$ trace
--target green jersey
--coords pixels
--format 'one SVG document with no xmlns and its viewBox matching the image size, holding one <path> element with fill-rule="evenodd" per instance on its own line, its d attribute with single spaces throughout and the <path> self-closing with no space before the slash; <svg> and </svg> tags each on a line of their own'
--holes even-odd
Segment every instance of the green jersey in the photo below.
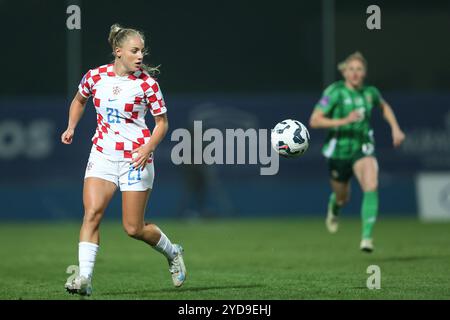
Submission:
<svg viewBox="0 0 450 320">
<path fill-rule="evenodd" d="M 351 159 L 359 154 L 370 155 L 374 153 L 374 144 L 373 131 L 370 125 L 371 113 L 373 108 L 380 106 L 382 99 L 380 92 L 373 86 L 364 86 L 356 90 L 350 89 L 346 87 L 344 81 L 337 81 L 325 89 L 321 99 L 315 107 L 323 111 L 326 116 L 332 119 L 338 119 L 347 117 L 353 111 L 358 111 L 361 115 L 361 120 L 339 127 L 329 129 L 325 144 L 322 150 L 325 157 L 333 159 Z"/>
</svg>

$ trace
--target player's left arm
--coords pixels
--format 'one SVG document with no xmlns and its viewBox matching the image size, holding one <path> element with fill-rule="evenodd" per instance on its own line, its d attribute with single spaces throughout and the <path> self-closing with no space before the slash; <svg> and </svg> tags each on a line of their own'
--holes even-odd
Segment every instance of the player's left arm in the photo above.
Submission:
<svg viewBox="0 0 450 320">
<path fill-rule="evenodd" d="M 167 132 L 169 127 L 168 122 L 167 114 L 165 112 L 164 114 L 156 115 L 154 116 L 155 122 L 155 126 L 150 139 L 147 143 L 132 151 L 132 153 L 136 153 L 139 155 L 133 160 L 133 164 L 135 168 L 140 168 L 140 167 L 144 168 L 150 156 L 155 150 L 156 148 L 163 139 Z"/>
<path fill-rule="evenodd" d="M 401 145 L 405 138 L 405 134 L 404 133 L 401 129 L 399 125 L 396 117 L 394 112 L 392 108 L 385 100 L 381 98 L 380 101 L 380 107 L 382 111 L 384 119 L 387 121 L 391 128 L 393 143 L 394 147 L 397 147 Z"/>
</svg>

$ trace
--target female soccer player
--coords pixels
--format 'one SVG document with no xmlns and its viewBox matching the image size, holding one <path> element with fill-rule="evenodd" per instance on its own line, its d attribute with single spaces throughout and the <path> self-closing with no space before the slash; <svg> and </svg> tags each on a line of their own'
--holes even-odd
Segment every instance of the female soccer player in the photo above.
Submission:
<svg viewBox="0 0 450 320">
<path fill-rule="evenodd" d="M 159 70 L 143 65 L 143 58 L 145 53 L 143 32 L 113 24 L 111 28 L 108 40 L 112 48 L 115 59 L 113 63 L 89 70 L 82 79 L 75 97 L 70 105 L 68 127 L 61 137 L 63 144 L 71 144 L 73 139 L 76 127 L 83 113 L 88 98 L 92 95 L 97 117 L 97 128 L 92 140 L 93 144 L 86 169 L 83 192 L 84 217 L 80 232 L 79 253 L 79 275 L 64 285 L 67 291 L 89 296 L 92 292 L 92 276 L 97 252 L 99 248 L 99 226 L 105 211 L 117 188 L 122 191 L 122 213 L 123 227 L 129 236 L 145 242 L 164 255 L 168 260 L 173 282 L 176 287 L 181 286 L 186 279 L 186 271 L 183 259 L 183 250 L 180 245 L 174 244 L 167 237 L 156 225 L 144 222 L 144 213 L 152 188 L 154 176 L 153 153 L 165 135 L 168 129 L 168 122 L 164 100 L 158 84 L 151 76 Z M 146 125 L 144 117 L 149 109 L 153 116 L 156 124 L 152 134 Z"/>
<path fill-rule="evenodd" d="M 322 152 L 328 160 L 332 191 L 329 200 L 326 224 L 329 233 L 335 233 L 338 229 L 338 216 L 342 207 L 349 201 L 350 193 L 350 179 L 354 173 L 363 192 L 363 198 L 361 211 L 362 223 L 362 239 L 360 245 L 360 249 L 366 252 L 373 252 L 373 245 L 372 232 L 378 212 L 378 166 L 375 154 L 373 131 L 370 126 L 371 112 L 374 107 L 381 108 L 384 118 L 390 124 L 394 148 L 399 146 L 405 140 L 405 135 L 400 128 L 393 111 L 389 104 L 383 99 L 377 88 L 364 85 L 367 69 L 367 62 L 360 52 L 355 52 L 346 58 L 338 67 L 343 76 L 344 80 L 333 83 L 325 90 L 321 99 L 315 107 L 310 119 L 310 127 L 315 128 L 324 128 L 329 130 Z"/>
</svg>

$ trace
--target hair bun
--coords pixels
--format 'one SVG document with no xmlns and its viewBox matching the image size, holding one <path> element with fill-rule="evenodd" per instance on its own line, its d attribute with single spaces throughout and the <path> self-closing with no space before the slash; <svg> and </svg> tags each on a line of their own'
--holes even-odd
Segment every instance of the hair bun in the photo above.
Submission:
<svg viewBox="0 0 450 320">
<path fill-rule="evenodd" d="M 113 46 L 114 40 L 114 39 L 120 31 L 124 29 L 122 26 L 116 23 L 110 27 L 110 31 L 108 39 L 108 43 L 109 42 L 111 46 Z"/>
</svg>

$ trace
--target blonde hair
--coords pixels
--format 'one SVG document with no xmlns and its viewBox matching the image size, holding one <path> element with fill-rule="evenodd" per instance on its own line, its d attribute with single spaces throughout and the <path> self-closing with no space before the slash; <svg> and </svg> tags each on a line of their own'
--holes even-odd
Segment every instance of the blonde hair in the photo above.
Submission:
<svg viewBox="0 0 450 320">
<path fill-rule="evenodd" d="M 362 54 L 358 51 L 357 51 L 347 56 L 345 60 L 339 63 L 337 67 L 340 72 L 342 73 L 344 72 L 346 68 L 348 63 L 353 60 L 359 60 L 363 65 L 366 70 L 367 70 L 367 61 Z"/>
<path fill-rule="evenodd" d="M 130 36 L 139 36 L 145 43 L 145 38 L 144 33 L 138 30 L 131 28 L 125 28 L 118 24 L 113 24 L 110 29 L 110 32 L 108 37 L 108 41 L 112 48 L 113 56 L 116 57 L 115 50 L 117 47 L 121 48 L 126 40 Z M 149 73 L 152 76 L 156 75 L 160 73 L 159 69 L 160 65 L 155 67 L 142 64 L 142 69 Z M 146 48 L 144 51 L 144 55 L 148 54 Z"/>
</svg>

